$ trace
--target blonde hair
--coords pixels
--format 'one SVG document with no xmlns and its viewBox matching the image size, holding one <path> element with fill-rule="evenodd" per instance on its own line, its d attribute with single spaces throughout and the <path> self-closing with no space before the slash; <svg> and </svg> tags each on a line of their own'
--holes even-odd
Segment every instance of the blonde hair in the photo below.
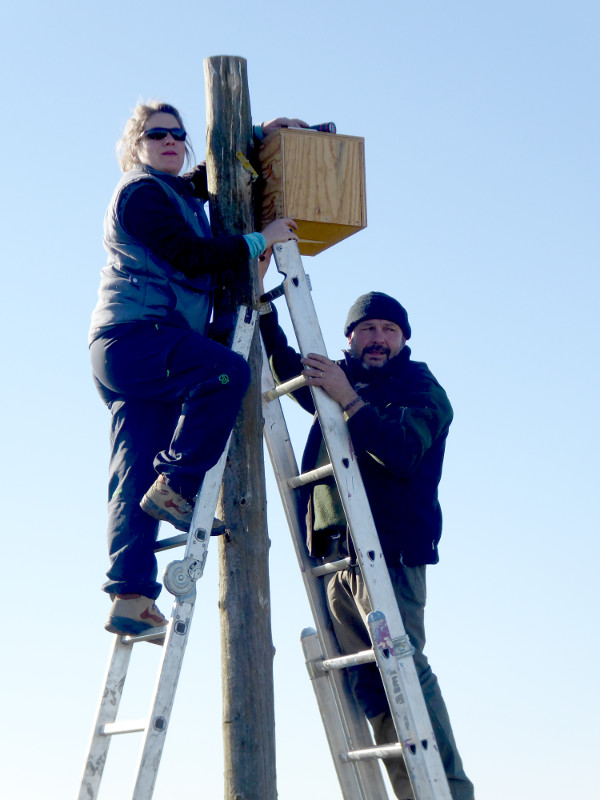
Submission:
<svg viewBox="0 0 600 800">
<path fill-rule="evenodd" d="M 161 112 L 173 115 L 177 120 L 180 127 L 185 128 L 181 115 L 174 106 L 155 100 L 149 100 L 145 103 L 140 102 L 135 106 L 131 118 L 127 121 L 123 134 L 116 147 L 118 161 L 123 172 L 126 172 L 136 167 L 141 163 L 137 153 L 138 141 L 145 128 L 147 121 L 153 114 Z M 193 166 L 195 159 L 194 151 L 187 137 L 185 144 L 186 161 L 188 165 Z"/>
</svg>

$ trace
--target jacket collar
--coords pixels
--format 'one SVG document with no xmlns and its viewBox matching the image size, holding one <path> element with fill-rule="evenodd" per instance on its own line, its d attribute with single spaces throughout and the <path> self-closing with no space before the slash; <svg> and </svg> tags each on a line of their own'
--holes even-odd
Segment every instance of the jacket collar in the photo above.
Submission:
<svg viewBox="0 0 600 800">
<path fill-rule="evenodd" d="M 192 195 L 193 190 L 189 182 L 180 176 L 176 176 L 166 172 L 162 172 L 144 164 L 141 164 L 137 167 L 140 171 L 148 173 L 162 180 L 181 195 Z"/>
</svg>

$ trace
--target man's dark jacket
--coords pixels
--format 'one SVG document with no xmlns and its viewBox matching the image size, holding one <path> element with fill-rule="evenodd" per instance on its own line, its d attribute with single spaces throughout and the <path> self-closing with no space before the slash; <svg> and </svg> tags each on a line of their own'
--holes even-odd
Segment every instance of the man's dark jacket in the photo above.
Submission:
<svg viewBox="0 0 600 800">
<path fill-rule="evenodd" d="M 441 536 L 442 516 L 438 498 L 438 485 L 441 477 L 446 438 L 453 414 L 447 395 L 424 363 L 410 361 L 410 348 L 406 346 L 383 367 L 365 370 L 360 361 L 349 356 L 338 362 L 361 397 L 368 403 L 350 417 L 347 423 L 386 561 L 390 566 L 399 562 L 407 566 L 434 564 L 439 560 L 437 546 Z M 261 331 L 274 373 L 281 382 L 302 372 L 300 356 L 289 346 L 274 312 L 260 317 Z M 328 534 L 314 529 L 310 498 L 308 498 L 307 541 L 311 555 L 321 557 L 329 552 Z M 308 439 L 302 463 L 303 472 L 315 467 L 322 440 L 321 428 L 315 417 Z M 293 393 L 295 398 L 306 411 L 314 413 L 315 408 L 308 388 Z"/>
</svg>

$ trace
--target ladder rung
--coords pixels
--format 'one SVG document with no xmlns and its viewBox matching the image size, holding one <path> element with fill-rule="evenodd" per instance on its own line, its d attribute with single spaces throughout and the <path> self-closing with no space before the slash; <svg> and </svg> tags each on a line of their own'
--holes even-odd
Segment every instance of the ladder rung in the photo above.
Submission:
<svg viewBox="0 0 600 800">
<path fill-rule="evenodd" d="M 305 376 L 301 375 L 264 392 L 262 396 L 265 401 L 270 402 L 277 399 L 282 396 L 290 393 L 306 386 L 306 381 Z"/>
<path fill-rule="evenodd" d="M 287 483 L 290 488 L 294 489 L 308 484 L 313 483 L 333 475 L 333 465 L 329 464 L 305 473 L 304 473 L 292 478 L 288 479 Z"/>
<path fill-rule="evenodd" d="M 366 650 L 354 654 L 337 657 L 329 659 L 319 659 L 312 661 L 306 663 L 312 677 L 318 677 L 324 673 L 332 671 L 345 669 L 363 664 L 375 662 L 375 656 L 373 650 Z"/>
<path fill-rule="evenodd" d="M 138 635 L 125 635 L 121 636 L 121 642 L 124 644 L 132 644 L 138 642 L 148 641 L 162 645 L 167 632 L 167 626 L 162 626 Z"/>
<path fill-rule="evenodd" d="M 183 533 L 169 537 L 166 537 L 157 541 L 154 547 L 154 552 L 160 552 L 180 546 L 187 544 L 188 537 L 189 533 Z"/>
<path fill-rule="evenodd" d="M 137 720 L 107 723 L 102 726 L 99 731 L 100 735 L 109 736 L 144 731 L 147 725 L 147 721 L 143 719 L 141 720 Z"/>
<path fill-rule="evenodd" d="M 317 577 L 346 569 L 351 563 L 351 558 L 347 556 L 347 558 L 331 562 L 314 567 L 311 569 L 311 573 L 316 577 Z"/>
<path fill-rule="evenodd" d="M 373 650 L 366 650 L 354 654 L 342 656 L 330 659 L 325 659 L 322 663 L 323 671 L 339 670 L 368 663 L 371 663 L 375 661 L 375 656 Z"/>
<path fill-rule="evenodd" d="M 388 745 L 376 746 L 359 750 L 351 751 L 341 757 L 343 761 L 360 761 L 373 759 L 390 758 L 397 758 L 402 757 L 402 745 L 398 743 Z"/>
</svg>

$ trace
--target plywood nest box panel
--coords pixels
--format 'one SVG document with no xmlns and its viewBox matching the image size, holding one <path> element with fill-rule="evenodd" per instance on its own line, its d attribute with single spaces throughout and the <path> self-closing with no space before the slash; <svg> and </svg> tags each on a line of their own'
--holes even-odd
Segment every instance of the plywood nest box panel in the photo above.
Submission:
<svg viewBox="0 0 600 800">
<path fill-rule="evenodd" d="M 267 137 L 259 147 L 259 156 L 264 184 L 262 196 L 261 216 L 262 228 L 276 218 L 289 216 L 298 223 L 299 247 L 301 255 L 315 255 L 367 226 L 366 211 L 364 138 L 325 133 L 302 129 L 281 128 Z"/>
</svg>

